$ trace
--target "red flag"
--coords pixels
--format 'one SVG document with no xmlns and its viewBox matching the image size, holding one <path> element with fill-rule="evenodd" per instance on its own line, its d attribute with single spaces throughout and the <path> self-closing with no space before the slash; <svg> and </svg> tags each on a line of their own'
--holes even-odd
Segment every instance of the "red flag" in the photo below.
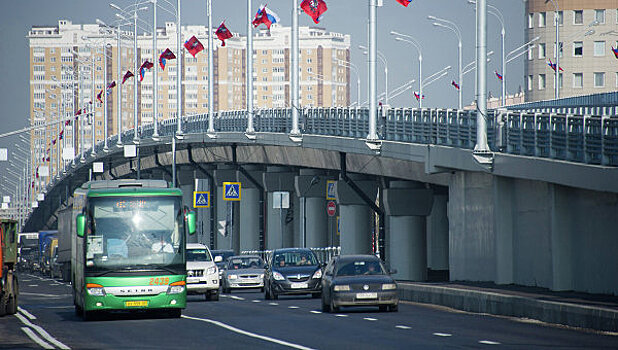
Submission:
<svg viewBox="0 0 618 350">
<path fill-rule="evenodd" d="M 411 0 L 395 0 L 399 3 L 405 7 L 406 7 L 413 1 Z"/>
<path fill-rule="evenodd" d="M 162 70 L 164 70 L 166 64 L 166 60 L 171 59 L 176 59 L 176 57 L 172 51 L 168 48 L 166 48 L 166 50 L 160 55 L 159 59 L 159 63 L 161 67 Z"/>
<path fill-rule="evenodd" d="M 64 130 L 61 130 L 59 134 L 59 140 L 62 140 L 63 138 Z"/>
<path fill-rule="evenodd" d="M 55 138 L 52 140 L 52 145 L 55 145 L 57 141 Z"/>
<path fill-rule="evenodd" d="M 315 23 L 318 24 L 322 17 L 323 13 L 327 11 L 327 7 L 326 3 L 322 0 L 303 0 L 300 6 L 304 11 L 308 15 L 312 18 Z"/>
<path fill-rule="evenodd" d="M 100 103 L 104 103 L 103 102 L 101 98 L 102 96 L 103 90 L 101 90 L 97 95 L 97 99 Z"/>
<path fill-rule="evenodd" d="M 116 85 L 115 81 L 112 81 L 107 87 L 108 90 L 114 88 Z"/>
<path fill-rule="evenodd" d="M 82 109 L 78 109 L 78 111 L 74 114 L 77 116 L 82 114 Z"/>
<path fill-rule="evenodd" d="M 148 70 L 155 66 L 155 65 L 147 60 L 140 66 L 139 75 L 140 73 L 140 82 L 142 81 L 145 75 L 145 70 Z"/>
<path fill-rule="evenodd" d="M 253 26 L 257 28 L 259 25 L 264 24 L 269 31 L 272 24 L 280 22 L 279 16 L 271 10 L 266 7 L 265 5 L 261 5 L 257 12 L 253 21 L 252 22 Z"/>
<path fill-rule="evenodd" d="M 459 84 L 457 84 L 453 79 L 451 85 L 452 83 L 452 87 L 453 85 L 458 91 L 460 88 Z"/>
<path fill-rule="evenodd" d="M 618 59 L 618 47 L 616 48 L 615 49 L 612 45 L 611 49 L 612 47 L 612 51 L 614 54 L 616 59 Z"/>
<path fill-rule="evenodd" d="M 204 50 L 204 47 L 200 41 L 194 36 L 192 36 L 189 40 L 184 43 L 184 46 L 194 58 L 197 54 L 203 50 Z"/>
<path fill-rule="evenodd" d="M 70 120 L 66 120 L 65 122 L 65 126 L 68 126 L 70 124 Z"/>
<path fill-rule="evenodd" d="M 131 77 L 134 77 L 134 74 L 129 70 L 128 70 L 123 77 L 122 84 L 124 84 L 127 79 Z"/>
<path fill-rule="evenodd" d="M 225 40 L 233 37 L 232 33 L 231 33 L 225 25 L 223 21 L 220 26 L 218 28 L 215 33 L 217 36 L 219 40 L 221 40 L 223 48 L 225 45 Z"/>
</svg>

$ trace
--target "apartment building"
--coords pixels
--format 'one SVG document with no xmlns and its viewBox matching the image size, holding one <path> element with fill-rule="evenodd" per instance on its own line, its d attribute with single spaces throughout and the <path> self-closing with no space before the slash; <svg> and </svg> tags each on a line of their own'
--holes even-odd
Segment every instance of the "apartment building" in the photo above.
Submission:
<svg viewBox="0 0 618 350">
<path fill-rule="evenodd" d="M 208 54 L 206 49 L 193 57 L 183 48 L 181 53 L 176 52 L 177 29 L 175 23 L 167 22 L 164 27 L 157 28 L 157 51 L 153 50 L 152 32 L 137 35 L 137 52 L 133 53 L 134 37 L 132 32 L 121 29 L 120 33 L 98 24 L 75 24 L 67 20 L 59 20 L 55 26 L 33 26 L 27 35 L 30 49 L 30 125 L 54 124 L 32 133 L 33 167 L 49 165 L 51 174 L 57 174 L 63 163 L 54 160 L 57 154 L 79 152 L 104 139 L 105 135 L 115 135 L 118 130 L 118 112 L 122 130 L 133 129 L 136 109 L 138 125 L 151 123 L 154 119 L 154 78 L 153 69 L 157 69 L 157 117 L 159 121 L 176 117 L 178 102 L 182 103 L 182 116 L 208 112 Z M 350 35 L 328 32 L 324 28 L 300 27 L 300 107 L 311 106 L 331 107 L 350 105 L 349 91 L 350 71 L 341 63 L 350 61 Z M 254 31 L 254 87 L 253 96 L 255 108 L 290 107 L 291 29 L 274 24 L 270 31 L 259 29 Z M 246 81 L 247 52 L 246 37 L 234 32 L 234 37 L 227 40 L 224 48 L 216 37 L 214 46 L 213 105 L 215 111 L 245 109 L 247 92 Z M 199 25 L 182 26 L 182 43 L 195 35 L 207 47 L 208 34 L 207 27 Z M 155 63 L 140 82 L 134 67 L 135 55 L 139 66 L 146 60 Z M 176 56 L 176 60 L 168 60 L 164 70 L 158 65 L 159 55 L 168 47 Z M 122 78 L 128 69 L 136 76 L 121 84 Z M 179 97 L 177 93 L 176 80 L 179 73 L 183 82 Z M 84 108 L 90 112 L 75 121 L 74 115 Z M 137 79 L 137 107 L 134 102 L 134 87 Z M 181 73 L 177 66 L 179 58 L 183 60 Z M 103 104 L 97 100 L 97 95 L 102 91 Z M 114 80 L 117 87 L 105 89 Z M 68 124 L 58 120 L 71 120 Z M 49 156 L 49 164 L 44 160 Z"/>
<path fill-rule="evenodd" d="M 528 53 L 525 66 L 526 102 L 553 99 L 555 87 L 555 71 L 547 64 L 551 60 L 555 65 L 556 41 L 556 30 L 554 18 L 556 11 L 554 4 L 558 4 L 558 13 L 560 45 L 560 66 L 563 70 L 560 74 L 560 98 L 613 91 L 618 90 L 618 70 L 617 61 L 611 47 L 618 48 L 618 2 L 614 0 L 561 0 L 557 1 L 529 0 L 526 3 L 527 27 L 525 31 L 527 41 L 539 37 L 534 46 Z"/>
</svg>

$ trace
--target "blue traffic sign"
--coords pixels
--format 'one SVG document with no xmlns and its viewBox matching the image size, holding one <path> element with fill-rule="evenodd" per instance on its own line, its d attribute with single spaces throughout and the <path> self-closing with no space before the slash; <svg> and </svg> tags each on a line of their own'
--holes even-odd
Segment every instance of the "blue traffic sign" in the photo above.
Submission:
<svg viewBox="0 0 618 350">
<path fill-rule="evenodd" d="M 198 191 L 194 191 L 193 194 L 193 207 L 196 208 L 209 208 L 210 206 L 210 192 Z"/>
<path fill-rule="evenodd" d="M 241 199 L 241 183 L 239 182 L 223 182 L 223 200 L 232 201 L 240 201 Z"/>
<path fill-rule="evenodd" d="M 327 188 L 326 189 L 326 199 L 329 200 L 336 200 L 335 187 L 336 180 L 327 180 L 326 183 Z"/>
</svg>

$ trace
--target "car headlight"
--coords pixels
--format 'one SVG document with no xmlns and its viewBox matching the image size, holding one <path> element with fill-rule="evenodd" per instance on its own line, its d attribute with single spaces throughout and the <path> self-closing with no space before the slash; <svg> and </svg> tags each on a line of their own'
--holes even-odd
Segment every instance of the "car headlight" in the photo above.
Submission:
<svg viewBox="0 0 618 350">
<path fill-rule="evenodd" d="M 238 275 L 231 274 L 233 275 L 228 275 L 228 279 L 237 279 L 238 277 Z"/>
<path fill-rule="evenodd" d="M 274 271 L 273 272 L 273 277 L 275 280 L 279 280 L 280 281 L 285 279 L 281 273 Z"/>
<path fill-rule="evenodd" d="M 175 282 L 169 285 L 168 289 L 167 294 L 178 294 L 182 293 L 185 289 L 185 281 L 177 281 L 179 282 Z"/>
<path fill-rule="evenodd" d="M 318 279 L 322 278 L 322 270 L 320 269 L 318 269 L 314 274 L 312 278 L 314 279 Z"/>
<path fill-rule="evenodd" d="M 211 267 L 207 269 L 206 274 L 208 275 L 215 274 L 217 272 L 217 268 L 215 267 Z"/>
<path fill-rule="evenodd" d="M 383 284 L 382 286 L 382 290 L 393 290 L 397 288 L 396 284 L 392 283 L 386 283 L 388 284 Z"/>
<path fill-rule="evenodd" d="M 106 294 L 103 286 L 99 284 L 89 283 L 87 283 L 86 288 L 89 294 L 93 296 L 105 296 Z"/>
<path fill-rule="evenodd" d="M 348 291 L 350 290 L 350 286 L 348 285 L 335 285 L 334 287 L 334 291 Z"/>
</svg>

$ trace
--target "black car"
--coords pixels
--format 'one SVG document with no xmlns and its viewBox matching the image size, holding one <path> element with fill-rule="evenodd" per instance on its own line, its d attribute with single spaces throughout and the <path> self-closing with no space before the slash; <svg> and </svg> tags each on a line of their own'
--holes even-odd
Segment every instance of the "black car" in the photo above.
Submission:
<svg viewBox="0 0 618 350">
<path fill-rule="evenodd" d="M 380 311 L 397 311 L 399 298 L 396 283 L 389 273 L 385 268 L 380 259 L 372 255 L 335 256 L 325 268 L 322 284 L 322 311 L 327 312 L 338 312 L 341 306 L 379 306 Z"/>
<path fill-rule="evenodd" d="M 274 250 L 270 255 L 264 277 L 265 299 L 277 299 L 279 295 L 289 295 L 310 294 L 315 298 L 320 297 L 321 293 L 322 266 L 319 262 L 315 254 L 310 249 L 300 248 L 286 248 Z"/>
</svg>

